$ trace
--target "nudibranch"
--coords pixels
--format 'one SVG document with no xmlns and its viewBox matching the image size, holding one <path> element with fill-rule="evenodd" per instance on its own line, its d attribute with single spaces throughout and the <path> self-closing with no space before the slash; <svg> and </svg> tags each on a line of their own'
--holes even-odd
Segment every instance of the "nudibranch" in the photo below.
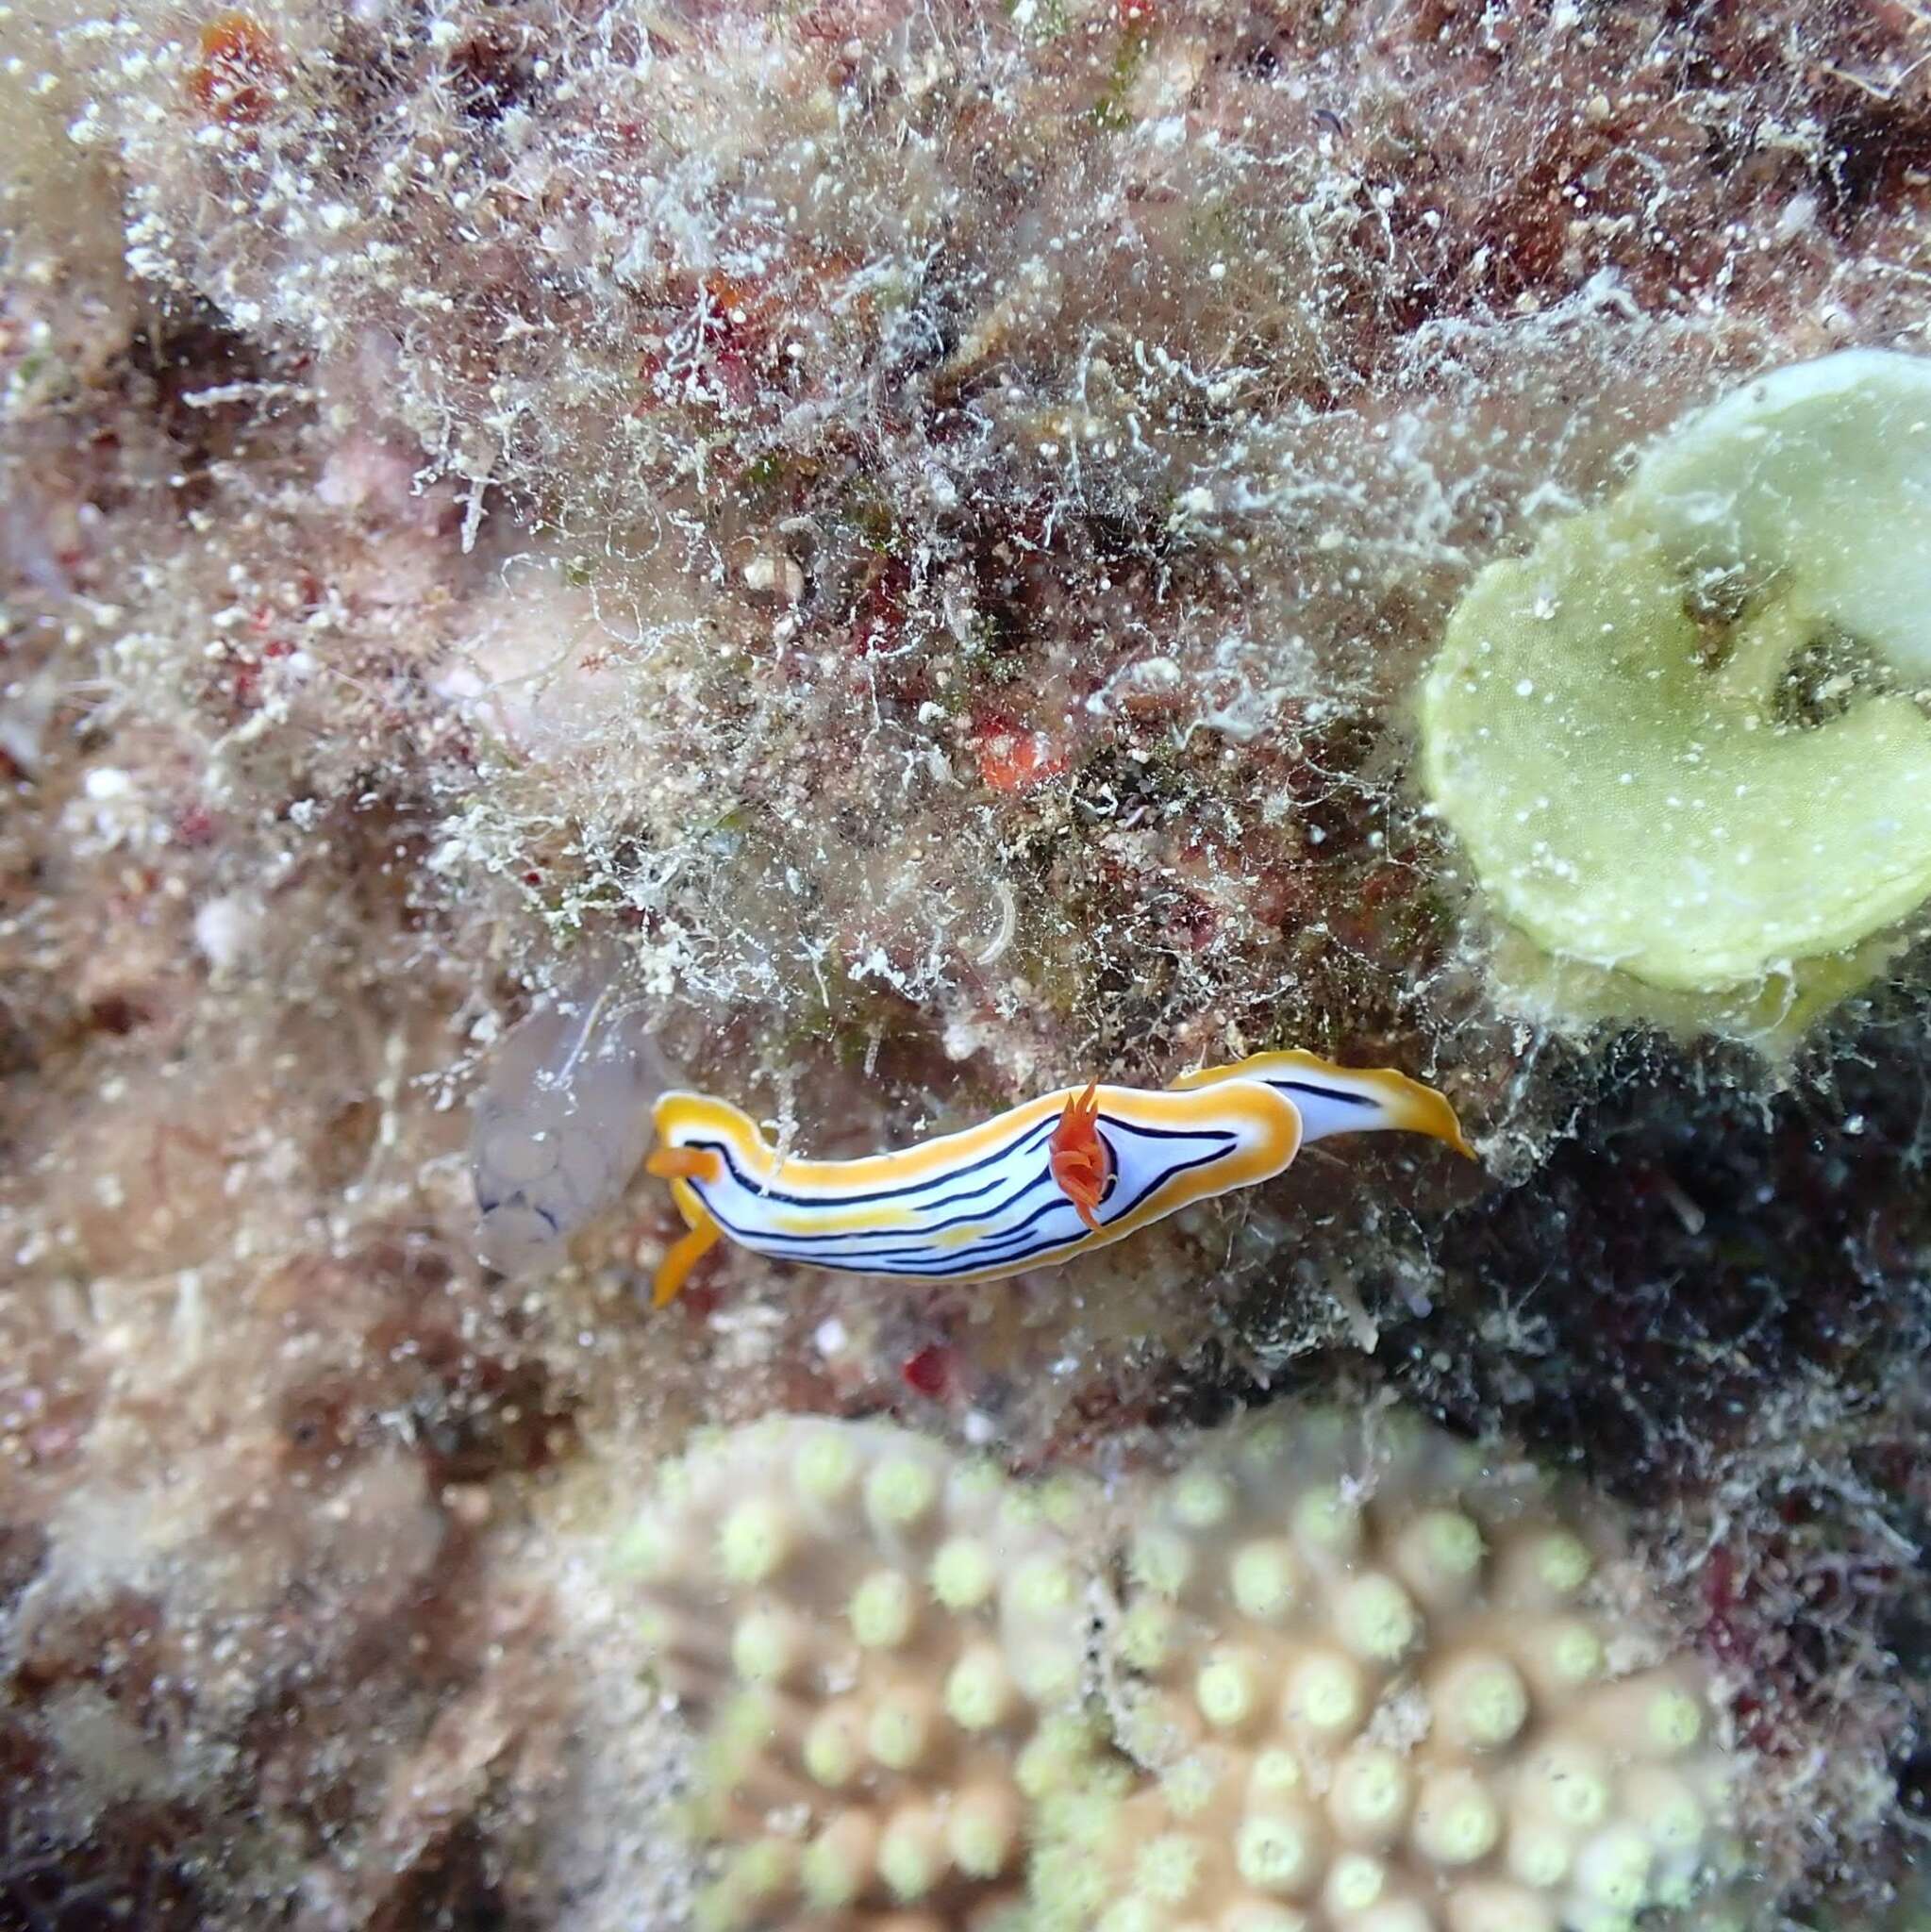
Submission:
<svg viewBox="0 0 1931 1932">
<path fill-rule="evenodd" d="M 781 1159 L 753 1121 L 733 1104 L 680 1090 L 661 1094 L 653 1109 L 658 1140 L 646 1169 L 669 1182 L 690 1231 L 673 1246 L 656 1274 L 655 1304 L 674 1298 L 694 1264 L 723 1235 L 771 1257 L 849 1273 L 924 1280 L 987 1281 L 1110 1244 L 1190 1204 L 1266 1180 L 1286 1169 L 1305 1143 L 1337 1134 L 1390 1129 L 1423 1132 L 1473 1158 L 1451 1105 L 1440 1093 L 1392 1070 L 1341 1068 L 1305 1052 L 1285 1050 L 1196 1072 L 1162 1091 L 1094 1083 L 1048 1092 L 979 1124 L 901 1151 L 843 1160 Z"/>
</svg>

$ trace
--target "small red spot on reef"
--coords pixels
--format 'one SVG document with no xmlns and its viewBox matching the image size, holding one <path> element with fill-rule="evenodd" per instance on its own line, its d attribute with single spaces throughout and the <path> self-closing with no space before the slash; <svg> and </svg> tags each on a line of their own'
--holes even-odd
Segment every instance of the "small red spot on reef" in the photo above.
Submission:
<svg viewBox="0 0 1931 1932">
<path fill-rule="evenodd" d="M 199 39 L 200 58 L 190 74 L 189 86 L 196 101 L 215 118 L 230 125 L 252 125 L 265 118 L 274 103 L 274 88 L 287 71 L 281 51 L 266 29 L 244 12 L 230 12 L 217 17 L 202 29 Z"/>
<path fill-rule="evenodd" d="M 901 1365 L 900 1374 L 905 1384 L 915 1392 L 929 1399 L 937 1399 L 944 1393 L 950 1381 L 949 1351 L 935 1343 L 918 1351 Z"/>
<path fill-rule="evenodd" d="M 217 820 L 206 807 L 197 805 L 187 808 L 175 820 L 175 836 L 177 842 L 191 848 L 203 846 L 211 842 L 217 833 Z"/>
<path fill-rule="evenodd" d="M 991 790 L 1007 793 L 1027 790 L 1066 770 L 1066 758 L 1046 733 L 1020 728 L 998 720 L 988 724 L 977 741 L 977 758 L 982 780 Z"/>
</svg>

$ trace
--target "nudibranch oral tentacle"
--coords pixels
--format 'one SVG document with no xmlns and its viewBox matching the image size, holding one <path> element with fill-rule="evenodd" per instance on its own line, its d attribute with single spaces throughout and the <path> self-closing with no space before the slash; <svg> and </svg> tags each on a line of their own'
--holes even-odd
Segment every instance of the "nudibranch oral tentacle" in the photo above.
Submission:
<svg viewBox="0 0 1931 1932">
<path fill-rule="evenodd" d="M 781 1159 L 752 1119 L 732 1104 L 684 1091 L 662 1094 L 654 1108 L 658 1141 L 648 1170 L 668 1180 L 691 1233 L 674 1245 L 657 1274 L 656 1303 L 673 1299 L 697 1259 L 723 1235 L 769 1257 L 844 1273 L 957 1283 L 994 1279 L 1113 1243 L 1192 1203 L 1266 1180 L 1287 1169 L 1305 1142 L 1333 1134 L 1394 1129 L 1426 1133 L 1473 1157 L 1452 1108 L 1442 1095 L 1390 1070 L 1341 1069 L 1308 1054 L 1283 1051 L 1198 1072 L 1161 1091 L 1093 1083 L 1046 1093 L 977 1125 L 895 1152 L 843 1160 Z"/>
<path fill-rule="evenodd" d="M 722 1237 L 723 1230 L 703 1207 L 702 1200 L 690 1185 L 693 1180 L 718 1185 L 724 1175 L 724 1160 L 716 1151 L 685 1146 L 664 1146 L 655 1149 L 645 1160 L 646 1172 L 671 1182 L 674 1197 L 687 1223 L 687 1233 L 671 1246 L 658 1269 L 654 1285 L 653 1307 L 662 1307 L 678 1294 L 695 1265 Z"/>
</svg>

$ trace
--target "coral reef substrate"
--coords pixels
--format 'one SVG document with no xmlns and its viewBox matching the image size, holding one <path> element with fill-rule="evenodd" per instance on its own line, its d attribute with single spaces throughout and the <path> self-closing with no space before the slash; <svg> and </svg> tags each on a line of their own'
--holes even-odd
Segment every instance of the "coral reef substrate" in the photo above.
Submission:
<svg viewBox="0 0 1931 1932">
<path fill-rule="evenodd" d="M 669 1825 L 685 1761 L 602 1555 L 691 1427 L 795 1411 L 900 1418 L 1022 1473 L 1158 1467 L 1188 1425 L 1299 1387 L 1361 1405 L 1391 1387 L 1471 1440 L 1506 1428 L 1624 1504 L 1650 1572 L 1688 1591 L 1690 1650 L 1740 1674 L 1764 1910 L 1871 1924 L 1906 1872 L 1927 1798 L 1923 1351 L 1931 1319 L 1923 956 L 1900 954 L 1780 1066 L 1497 1000 L 1482 892 L 1412 780 L 1411 693 L 1457 601 L 1486 568 L 1616 492 L 1656 433 L 1761 372 L 1847 347 L 1923 352 L 1931 97 L 1918 8 L 1899 1 L 1319 4 L 697 5 L 10 0 L 0 21 L 0 1922 L 334 1932 L 682 1926 L 699 1876 Z M 1453 1093 L 1485 1168 L 1370 1143 L 1050 1276 L 965 1293 L 880 1291 L 720 1250 L 667 1317 L 642 1305 L 675 1223 L 658 1191 L 568 1170 L 555 1271 L 509 1282 L 477 1256 L 463 1108 L 477 1088 L 529 1105 L 566 1005 L 610 984 L 693 1086 L 740 1097 L 779 1143 L 833 1155 L 908 1142 L 1096 1074 L 1145 1084 L 1275 1044 L 1407 1069 Z"/>
</svg>

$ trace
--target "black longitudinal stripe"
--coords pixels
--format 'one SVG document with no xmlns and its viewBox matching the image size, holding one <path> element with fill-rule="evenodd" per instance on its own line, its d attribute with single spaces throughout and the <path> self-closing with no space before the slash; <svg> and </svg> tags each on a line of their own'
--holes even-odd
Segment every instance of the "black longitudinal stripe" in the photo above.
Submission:
<svg viewBox="0 0 1931 1932">
<path fill-rule="evenodd" d="M 847 1259 L 824 1257 L 777 1255 L 775 1258 L 794 1258 L 826 1269 L 856 1274 L 889 1274 L 908 1278 L 941 1278 L 975 1273 L 987 1267 L 1021 1266 L 1058 1249 L 1075 1246 L 1089 1236 L 1082 1224 L 1069 1234 L 1015 1249 L 1007 1247 L 1055 1210 L 1073 1208 L 1064 1197 L 1044 1204 L 1022 1223 L 982 1241 L 966 1244 L 942 1260 L 923 1265 L 895 1263 L 895 1254 L 917 1256 L 924 1251 L 919 1246 L 904 1246 L 894 1251 L 875 1252 Z M 1222 1158 L 1239 1136 L 1216 1133 L 1223 1145 L 1188 1161 L 1162 1168 L 1122 1209 L 1116 1220 L 1135 1211 L 1147 1199 L 1177 1176 Z M 766 1253 L 761 1237 L 751 1237 L 745 1244 Z M 1143 1131 L 1128 1124 L 1107 1122 L 1130 1132 Z M 1144 1130 L 1169 1139 L 1166 1130 Z"/>
<path fill-rule="evenodd" d="M 960 1190 L 952 1194 L 941 1196 L 926 1205 L 929 1208 L 936 1209 L 961 1202 L 976 1200 L 1002 1185 L 1003 1176 L 996 1174 L 990 1179 L 974 1188 Z"/>
<path fill-rule="evenodd" d="M 694 1178 L 690 1183 L 707 1209 L 724 1230 L 743 1244 L 770 1253 L 767 1243 L 781 1241 L 805 1244 L 884 1238 L 902 1241 L 907 1230 L 902 1229 L 828 1231 L 813 1235 L 745 1230 L 722 1211 L 706 1190 L 712 1185 Z M 899 1190 L 843 1198 L 834 1205 L 819 1197 L 802 1196 L 787 1191 L 764 1191 L 741 1168 L 728 1142 L 714 1139 L 700 1139 L 681 1143 L 695 1150 L 715 1152 L 722 1158 L 732 1179 L 748 1192 L 758 1193 L 760 1198 L 806 1208 L 863 1202 L 907 1191 Z M 1026 1183 L 1016 1199 L 1038 1184 L 1038 1177 Z M 1009 1151 L 1024 1151 L 1024 1140 Z"/>
<path fill-rule="evenodd" d="M 953 1174 L 933 1176 L 924 1180 L 841 1196 L 844 1205 L 861 1205 L 916 1194 L 926 1189 L 945 1185 L 960 1175 L 971 1174 L 1025 1150 L 1056 1130 L 1062 1116 L 1055 1113 L 1036 1123 L 1016 1140 L 985 1154 Z M 723 1153 L 733 1174 L 745 1187 L 756 1190 L 764 1198 L 789 1205 L 806 1207 L 823 1205 L 823 1198 L 757 1184 L 744 1175 L 731 1158 L 728 1143 L 707 1138 L 675 1143 L 695 1148 L 712 1149 Z M 1147 1139 L 1186 1140 L 1199 1138 L 1202 1130 L 1194 1128 L 1160 1128 L 1122 1122 L 1101 1112 L 1097 1120 Z M 950 1196 L 929 1205 L 950 1205 Z"/>
<path fill-rule="evenodd" d="M 912 1246 L 913 1238 L 922 1237 L 928 1230 L 901 1228 L 832 1231 L 821 1234 L 798 1234 L 742 1229 L 724 1215 L 712 1201 L 702 1192 L 702 1183 L 694 1183 L 707 1208 L 725 1231 L 745 1245 L 779 1257 L 807 1260 L 815 1265 L 834 1265 L 812 1247 L 815 1243 L 849 1243 L 865 1241 L 882 1241 L 913 1253 L 924 1252 L 927 1244 L 922 1241 Z M 1072 1206 L 1063 1195 L 1057 1193 L 1023 1221 L 989 1239 L 1000 1240 L 1022 1233 L 1057 1206 Z M 1043 1185 L 1056 1186 L 1049 1172 L 1024 1183 L 1014 1202 Z M 797 1245 L 780 1249 L 774 1244 L 782 1242 Z M 749 1185 L 732 1169 L 741 1185 Z M 967 1222 L 977 1217 L 967 1215 L 957 1218 Z"/>
<path fill-rule="evenodd" d="M 899 1277 L 941 1280 L 978 1272 L 985 1267 L 1013 1265 L 1015 1269 L 1057 1251 L 1076 1246 L 1088 1234 L 1083 1226 L 1077 1226 L 1072 1234 L 1040 1241 L 1031 1248 L 1000 1257 L 973 1258 L 973 1250 L 960 1249 L 958 1258 L 929 1266 L 905 1265 L 880 1266 L 876 1262 L 812 1260 L 811 1265 L 857 1274 L 882 1274 Z"/>
<path fill-rule="evenodd" d="M 916 1256 L 929 1252 L 931 1235 L 950 1227 L 975 1221 L 987 1221 L 1010 1211 L 1028 1195 L 1045 1186 L 1056 1190 L 1055 1198 L 1022 1223 L 989 1233 L 959 1250 L 965 1253 L 1009 1238 L 1031 1226 L 1048 1208 L 1071 1205 L 1049 1170 L 1027 1180 L 995 1208 L 984 1213 L 966 1213 L 913 1229 L 846 1230 L 818 1235 L 762 1232 L 749 1239 L 761 1251 L 793 1258 L 790 1251 L 778 1251 L 772 1244 L 779 1241 L 802 1244 L 879 1241 L 887 1246 L 857 1251 L 864 1259 L 880 1260 L 904 1255 Z M 1100 1192 L 1102 1207 L 1113 1195 L 1117 1179 L 1116 1159 Z M 815 1253 L 795 1256 L 818 1265 L 830 1265 Z M 728 1232 L 737 1232 L 719 1217 Z"/>
<path fill-rule="evenodd" d="M 887 1243 L 887 1250 L 858 1250 L 864 1256 L 901 1251 L 912 1232 L 924 1239 L 940 1229 L 1007 1212 L 1041 1185 L 1057 1186 L 1049 1169 L 1026 1181 L 993 1210 L 965 1213 L 912 1231 L 901 1228 L 793 1233 L 746 1230 L 724 1214 L 705 1191 L 707 1184 L 694 1179 L 690 1183 L 721 1228 L 744 1244 L 783 1258 L 807 1259 L 825 1266 L 824 1248 L 871 1241 Z M 1199 1160 L 1163 1169 L 1140 1198 L 1157 1187 L 1168 1174 L 1183 1172 L 1224 1155 L 1240 1138 L 1224 1130 L 1155 1128 L 1100 1114 L 1096 1124 L 1145 1140 L 1207 1140 L 1217 1143 Z M 719 1153 L 733 1179 L 748 1191 L 756 1191 L 756 1184 L 740 1168 L 728 1142 L 709 1138 L 684 1142 L 693 1149 Z M 1111 1199 L 1120 1164 L 1117 1152 L 1102 1133 L 1109 1170 L 1102 1202 Z M 988 1238 L 990 1241 L 1004 1241 L 1032 1225 L 1041 1209 L 1026 1220 Z M 810 1197 L 767 1196 L 804 1205 L 823 1205 Z M 1120 1211 L 1131 1212 L 1138 1200 Z"/>
<path fill-rule="evenodd" d="M 840 1197 L 845 1205 L 859 1205 L 900 1197 L 951 1182 L 960 1174 L 973 1174 L 1026 1149 L 1033 1138 L 1048 1136 L 1057 1126 L 1059 1116 L 1054 1115 L 1033 1124 L 1019 1138 L 978 1158 L 956 1174 L 934 1175 L 919 1181 Z M 692 1140 L 679 1144 L 722 1152 L 734 1176 L 745 1187 L 757 1191 L 762 1197 L 789 1205 L 807 1207 L 824 1205 L 823 1198 L 760 1186 L 744 1175 L 733 1160 L 727 1143 L 710 1140 Z"/>
<path fill-rule="evenodd" d="M 1005 1247 L 1018 1230 L 1009 1230 L 995 1239 L 962 1248 L 943 1261 L 924 1266 L 910 1265 L 879 1268 L 877 1257 L 872 1257 L 873 1271 L 921 1278 L 938 1279 L 976 1273 L 989 1267 L 1016 1269 L 1057 1250 L 1076 1246 L 1089 1236 L 1082 1224 L 1070 1234 L 1018 1249 Z M 1122 1211 L 1123 1218 L 1178 1175 L 1224 1157 L 1224 1148 L 1163 1170 Z M 867 1273 L 860 1263 L 839 1264 L 841 1272 Z M 1070 1209 L 1071 1202 L 1051 1203 L 1045 1211 L 1063 1207 Z"/>
<path fill-rule="evenodd" d="M 1380 1104 L 1373 1097 L 1360 1095 L 1311 1082 L 1295 1080 L 1267 1080 L 1262 1084 L 1290 1091 L 1307 1093 L 1342 1102 L 1349 1105 L 1374 1108 Z"/>
<path fill-rule="evenodd" d="M 1028 1179 L 994 1209 L 960 1214 L 941 1222 L 914 1228 L 853 1229 L 815 1233 L 763 1231 L 746 1237 L 723 1218 L 707 1199 L 706 1205 L 729 1233 L 771 1250 L 768 1244 L 777 1242 L 798 1243 L 808 1250 L 813 1244 L 873 1241 L 902 1244 L 916 1237 L 935 1233 L 943 1228 L 983 1220 L 1010 1211 L 1024 1198 L 1043 1186 L 1056 1186 L 1049 1172 Z"/>
<path fill-rule="evenodd" d="M 1056 1213 L 1075 1214 L 1072 1203 L 1063 1197 L 1043 1204 L 1023 1224 L 997 1236 L 964 1245 L 940 1259 L 930 1259 L 930 1249 L 912 1245 L 884 1255 L 874 1253 L 831 1262 L 809 1257 L 810 1265 L 836 1266 L 844 1272 L 887 1274 L 924 1278 L 944 1278 L 1004 1263 L 1010 1259 L 1028 1259 L 1058 1249 L 1075 1246 L 1088 1238 L 1088 1230 L 1076 1219 L 1068 1233 L 1028 1241 L 1027 1237 L 1038 1224 Z"/>
<path fill-rule="evenodd" d="M 719 1153 L 734 1179 L 742 1187 L 767 1200 L 807 1208 L 825 1205 L 824 1197 L 764 1187 L 745 1174 L 737 1162 L 729 1141 L 704 1137 L 676 1143 L 697 1150 Z M 1057 1126 L 1057 1115 L 1039 1123 L 1002 1151 L 977 1158 L 962 1173 L 982 1170 L 990 1161 L 1025 1153 L 1035 1141 L 1049 1135 Z M 1141 1125 L 1100 1114 L 1097 1123 L 1149 1140 L 1199 1140 L 1205 1131 L 1195 1128 L 1170 1129 Z M 839 1197 L 841 1205 L 861 1205 L 903 1196 L 945 1184 L 952 1176 L 941 1174 L 914 1184 Z M 963 1215 L 941 1225 L 1006 1213 L 1038 1183 L 1029 1182 L 995 1208 Z M 850 1234 L 773 1235 L 768 1239 L 812 1242 L 889 1235 L 904 1230 L 880 1230 L 870 1236 Z M 693 1179 L 691 1184 L 724 1231 L 748 1243 L 747 1236 L 717 1211 L 703 1191 L 703 1185 Z M 984 1188 L 959 1195 L 943 1195 L 926 1206 L 937 1208 L 988 1190 Z M 1207 1129 L 1225 1143 L 1236 1137 Z"/>
</svg>

